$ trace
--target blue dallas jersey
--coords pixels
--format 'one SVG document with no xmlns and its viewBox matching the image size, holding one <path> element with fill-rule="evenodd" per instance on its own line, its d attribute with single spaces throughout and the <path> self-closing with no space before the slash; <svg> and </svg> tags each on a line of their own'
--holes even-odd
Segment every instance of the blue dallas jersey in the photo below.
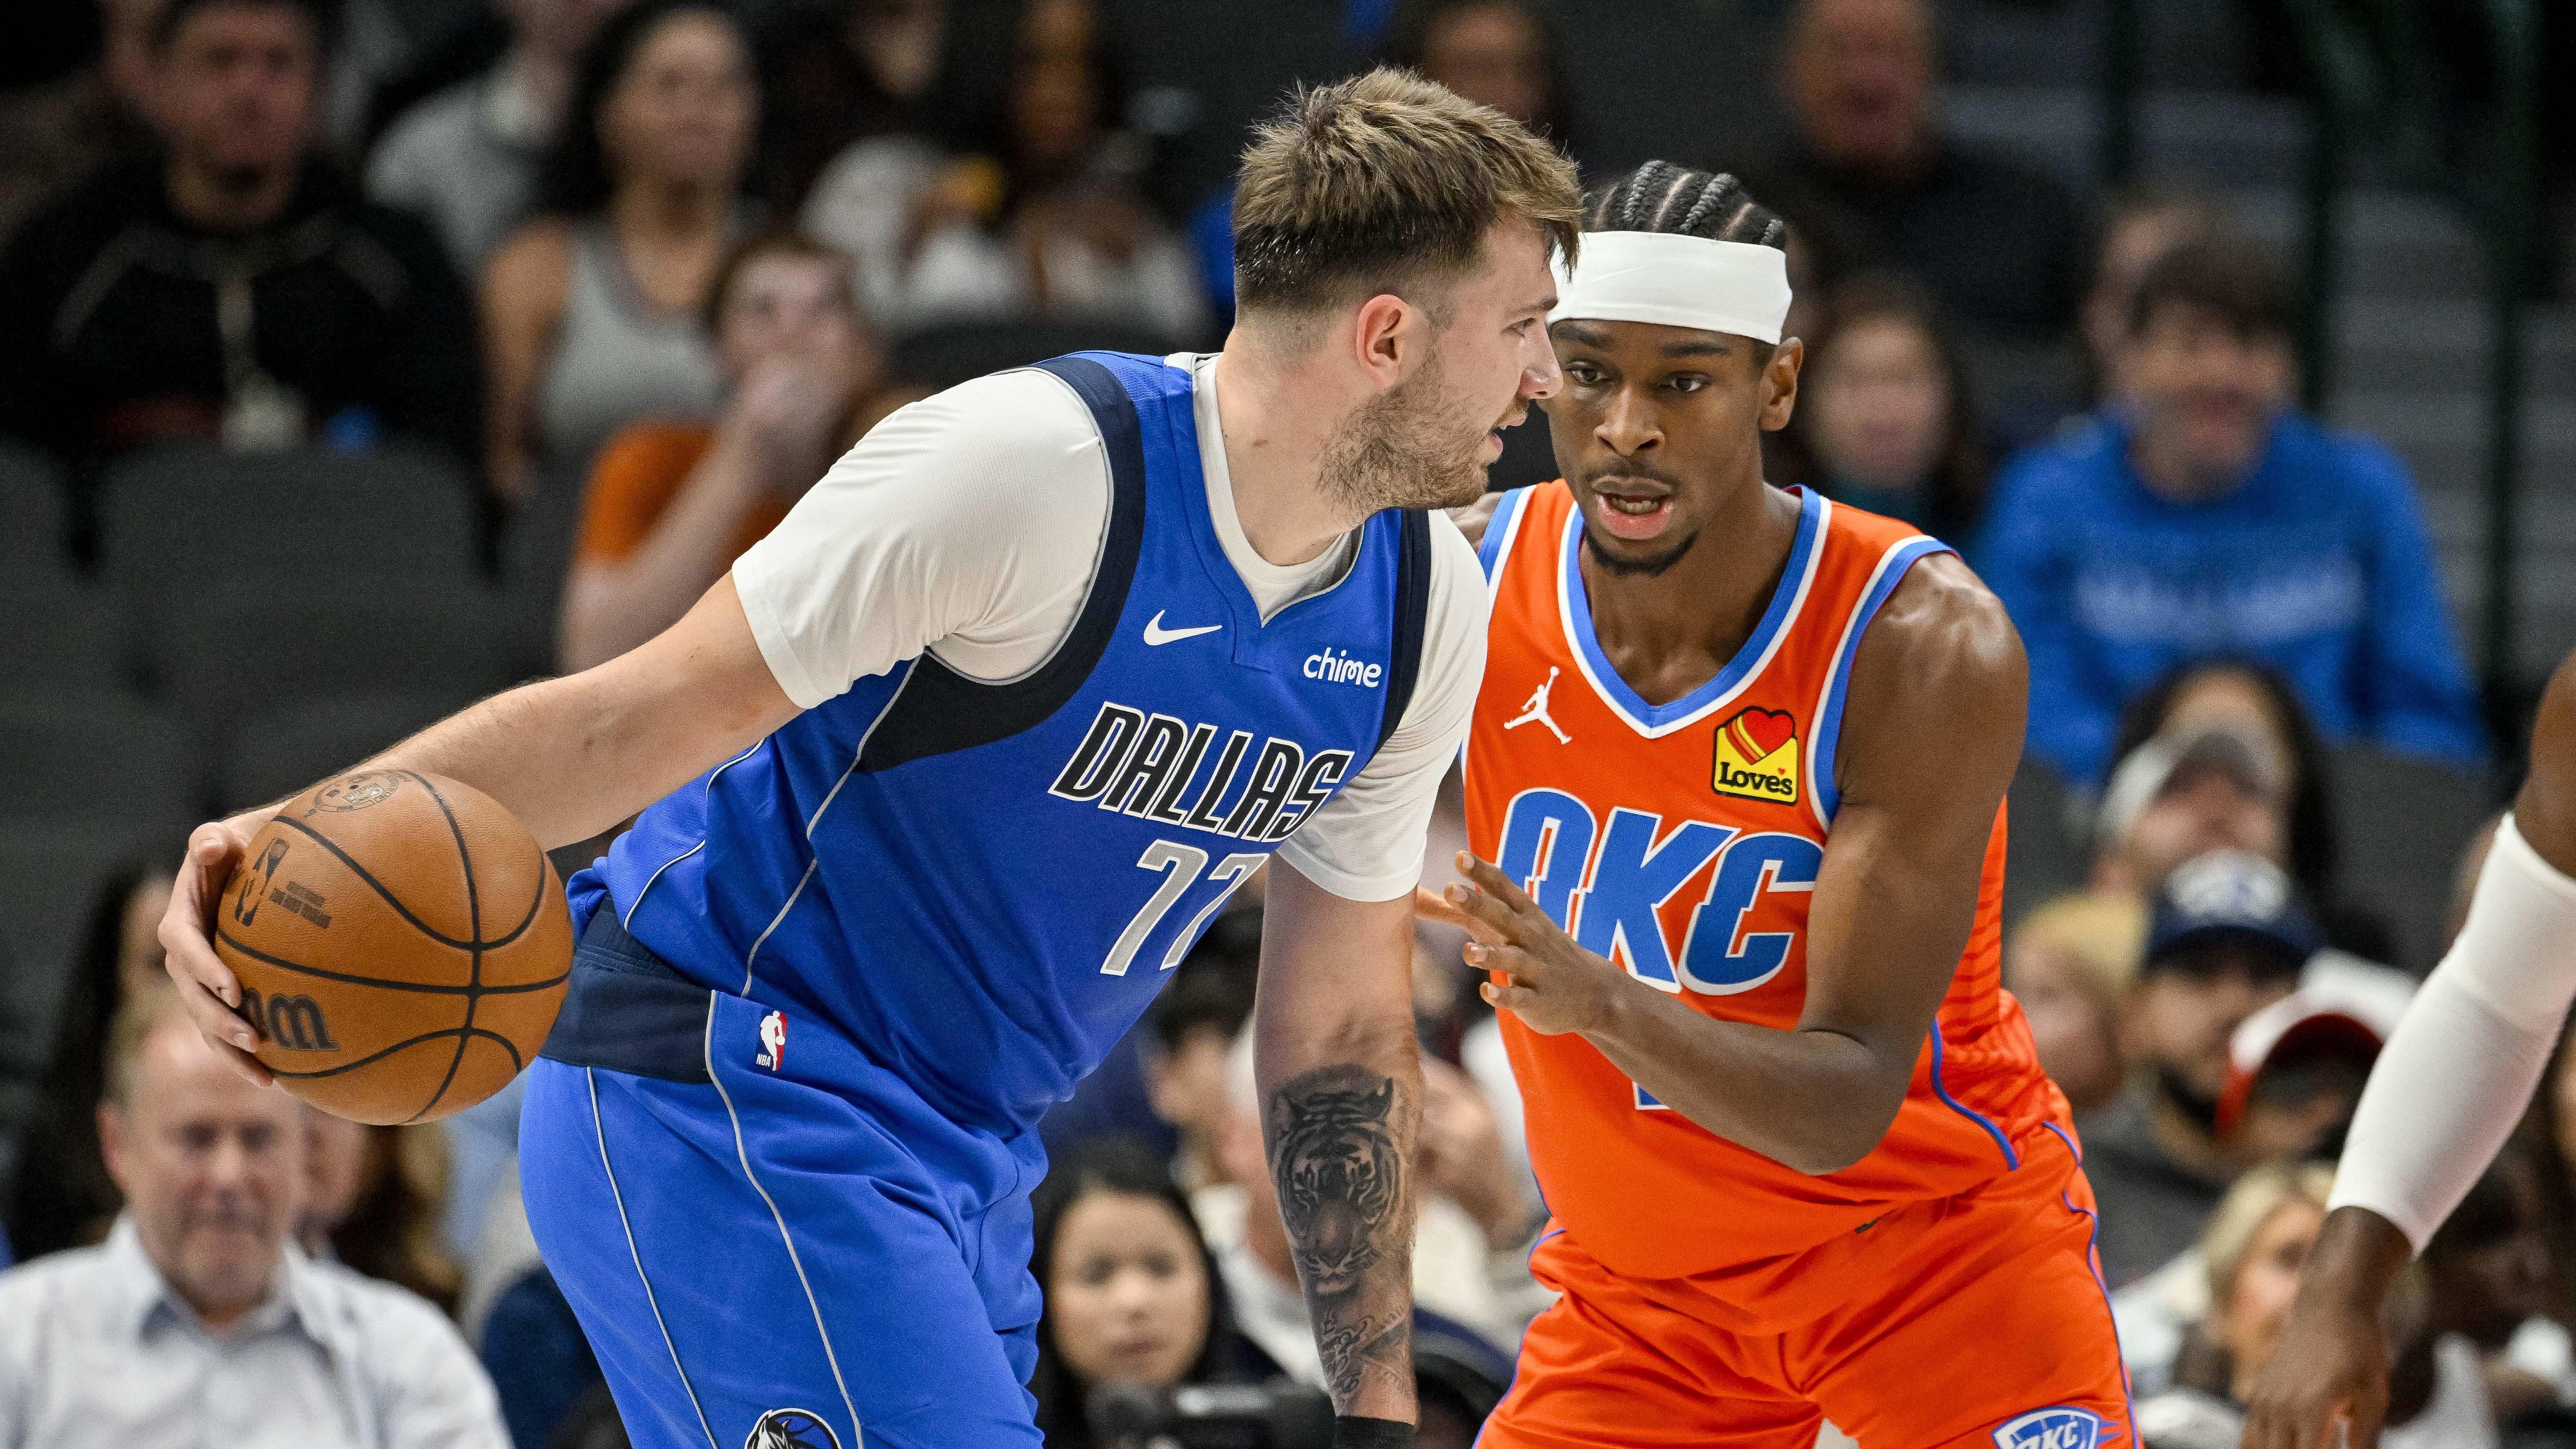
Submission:
<svg viewBox="0 0 2576 1449">
<path fill-rule="evenodd" d="M 858 683 L 645 811 L 603 864 L 572 881 L 577 925 L 610 902 L 629 932 L 694 983 L 784 1011 L 790 1036 L 806 1020 L 827 1026 L 953 1121 L 1010 1136 L 1070 1093 L 1134 1022 L 1233 889 L 1367 762 L 1403 713 L 1420 659 L 1430 568 L 1428 523 L 1420 513 L 1382 513 L 1367 521 L 1354 563 L 1338 583 L 1263 620 L 1215 534 L 1201 466 L 1190 373 L 1154 358 L 1094 352 L 1042 364 L 1089 406 L 1107 449 L 1114 499 L 1093 585 L 1075 625 L 1047 662 L 1027 678 L 999 685 L 968 680 L 926 654 Z"/>
</svg>

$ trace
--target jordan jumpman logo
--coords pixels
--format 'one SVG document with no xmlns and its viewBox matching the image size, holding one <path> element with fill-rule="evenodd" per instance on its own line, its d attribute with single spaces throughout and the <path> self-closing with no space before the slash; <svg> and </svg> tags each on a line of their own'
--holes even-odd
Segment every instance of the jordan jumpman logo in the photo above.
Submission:
<svg viewBox="0 0 2576 1449">
<path fill-rule="evenodd" d="M 1551 666 L 1546 682 L 1536 688 L 1525 704 L 1523 712 L 1502 727 L 1506 730 L 1534 722 L 1541 724 L 1563 744 L 1570 744 L 1570 738 L 1556 723 L 1549 714 L 1547 701 L 1560 670 Z"/>
</svg>

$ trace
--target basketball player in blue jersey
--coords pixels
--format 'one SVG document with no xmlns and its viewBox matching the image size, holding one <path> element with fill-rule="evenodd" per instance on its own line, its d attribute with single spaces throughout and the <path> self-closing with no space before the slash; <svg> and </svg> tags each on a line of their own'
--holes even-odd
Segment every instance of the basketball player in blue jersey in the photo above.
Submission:
<svg viewBox="0 0 2576 1449">
<path fill-rule="evenodd" d="M 540 1246 L 596 1349 L 634 1443 L 649 1449 L 1037 1446 L 1025 1382 L 1035 1358 L 1029 1191 L 1045 1171 L 1034 1123 L 1114 1045 L 1230 893 L 1273 857 L 1257 1028 L 1268 1149 L 1345 1445 L 1403 1445 L 1411 1439 L 1409 1154 L 1419 1094 L 1408 988 L 1411 906 L 1435 786 L 1463 736 L 1481 673 L 1483 594 L 1473 553 L 1436 508 L 1475 499 L 1505 428 L 1559 381 L 1546 330 L 1553 254 L 1574 249 L 1579 196 L 1570 164 L 1507 120 L 1409 75 L 1384 71 L 1298 96 L 1246 151 L 1236 206 L 1239 324 L 1216 356 L 1081 355 L 971 382 L 895 414 L 853 450 L 669 632 L 614 662 L 489 699 L 370 762 L 456 776 L 496 797 L 551 846 L 642 816 L 570 890 L 581 942 L 563 1013 L 530 1079 L 520 1146 L 525 1198 Z M 205 1033 L 256 1075 L 236 984 L 208 949 L 208 911 L 264 810 L 199 828 L 162 929 L 172 971 Z"/>
</svg>

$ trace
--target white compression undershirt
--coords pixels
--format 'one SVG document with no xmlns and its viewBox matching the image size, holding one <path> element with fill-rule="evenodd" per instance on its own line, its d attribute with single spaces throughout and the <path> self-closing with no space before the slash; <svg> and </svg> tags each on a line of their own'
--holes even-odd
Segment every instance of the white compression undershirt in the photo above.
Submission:
<svg viewBox="0 0 2576 1449">
<path fill-rule="evenodd" d="M 2467 921 L 2450 951 L 2416 996 L 2374 1067 L 2350 1130 L 2328 1208 L 2359 1205 L 2389 1219 L 2419 1252 L 2479 1177 L 2512 1130 L 2543 1075 L 2576 989 L 2576 883 L 2536 854 L 2507 815 L 2479 878 Z"/>
<path fill-rule="evenodd" d="M 1066 385 L 1046 372 L 1023 370 L 981 377 L 895 412 L 838 461 L 773 532 L 738 559 L 731 570 L 756 641 L 779 684 L 797 706 L 811 709 L 863 678 L 927 651 L 968 678 L 997 682 L 1022 677 L 1044 663 L 1078 619 L 1110 515 L 1111 486 L 1105 454 L 1089 412 Z M 1415 884 L 1438 782 L 1460 747 L 1482 673 L 1486 592 L 1474 552 L 1446 517 L 1436 515 L 1424 652 L 1413 700 L 1383 749 L 1279 850 L 1282 857 L 1320 887 L 1351 900 L 1401 897 Z M 1213 523 L 1224 552 L 1265 618 L 1337 582 L 1356 553 L 1356 536 L 1303 564 L 1273 565 L 1252 549 L 1235 514 L 1210 356 L 1169 359 L 1195 373 L 1194 415 Z"/>
</svg>

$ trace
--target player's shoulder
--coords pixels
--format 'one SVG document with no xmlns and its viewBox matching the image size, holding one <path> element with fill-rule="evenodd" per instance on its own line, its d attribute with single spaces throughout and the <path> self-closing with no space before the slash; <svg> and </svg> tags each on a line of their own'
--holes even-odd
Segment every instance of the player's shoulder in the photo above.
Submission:
<svg viewBox="0 0 2576 1449">
<path fill-rule="evenodd" d="M 954 435 L 960 442 L 978 442 L 1001 447 L 1053 446 L 1069 438 L 1097 435 L 1089 408 L 1067 382 L 1051 373 L 1032 366 L 985 374 L 953 385 L 896 409 L 883 424 Z"/>
<path fill-rule="evenodd" d="M 1038 369 L 1017 369 L 973 378 L 896 408 L 873 427 L 826 474 L 827 486 L 916 489 L 966 508 L 984 508 L 997 496 L 1027 497 L 1030 484 L 1050 480 L 1095 484 L 1105 499 L 1109 469 L 1105 447 L 1088 408 L 1060 379 Z"/>
<path fill-rule="evenodd" d="M 1945 548 L 1923 552 L 1908 565 L 1869 624 L 1859 665 L 1865 666 L 1870 655 L 1896 653 L 1911 659 L 1965 670 L 1997 684 L 2023 669 L 2019 635 L 2001 601 L 1957 554 Z"/>
</svg>

